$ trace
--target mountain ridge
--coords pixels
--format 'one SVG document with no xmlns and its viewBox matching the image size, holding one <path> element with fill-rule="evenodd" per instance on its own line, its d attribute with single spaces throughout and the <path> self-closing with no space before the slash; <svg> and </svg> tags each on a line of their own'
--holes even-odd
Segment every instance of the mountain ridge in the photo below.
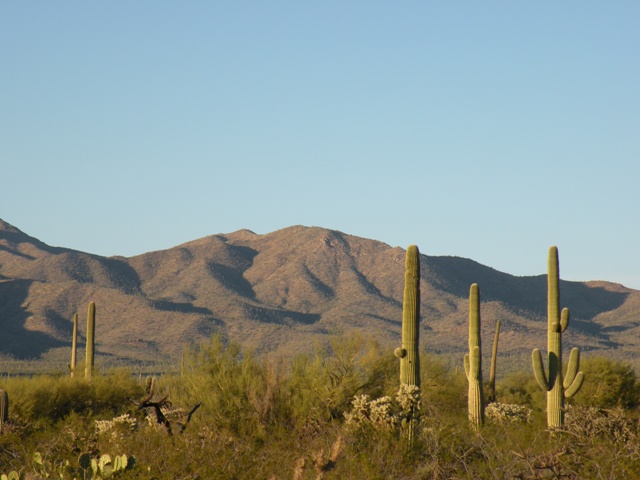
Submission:
<svg viewBox="0 0 640 480">
<path fill-rule="evenodd" d="M 399 344 L 404 273 L 404 249 L 330 229 L 297 225 L 260 235 L 245 229 L 226 234 L 209 235 L 166 249 L 128 257 L 106 257 L 59 247 L 52 247 L 0 219 L 0 325 L 6 340 L 0 343 L 0 356 L 18 359 L 34 358 L 60 362 L 68 355 L 72 316 L 77 311 L 82 319 L 89 300 L 97 304 L 97 358 L 104 363 L 175 361 L 186 346 L 217 334 L 261 352 L 302 353 L 327 340 L 330 334 L 362 333 L 390 347 Z M 546 275 L 517 277 L 462 257 L 432 256 L 421 253 L 422 348 L 437 354 L 459 355 L 466 349 L 468 294 L 470 283 L 479 283 L 482 302 L 483 336 L 491 340 L 496 319 L 502 319 L 501 353 L 527 362 L 532 348 L 546 345 Z M 561 281 L 562 304 L 571 310 L 573 320 L 565 337 L 568 347 L 579 346 L 586 355 L 590 352 L 634 362 L 640 343 L 640 291 L 605 281 L 581 282 Z M 545 265 L 545 252 L 541 253 L 541 265 Z"/>
</svg>

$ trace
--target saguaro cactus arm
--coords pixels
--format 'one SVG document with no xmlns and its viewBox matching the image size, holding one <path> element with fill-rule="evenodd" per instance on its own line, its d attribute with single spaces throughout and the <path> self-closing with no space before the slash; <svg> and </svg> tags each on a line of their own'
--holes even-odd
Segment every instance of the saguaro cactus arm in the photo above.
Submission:
<svg viewBox="0 0 640 480">
<path fill-rule="evenodd" d="M 465 354 L 464 361 L 465 372 L 467 376 L 467 379 L 477 379 L 480 374 L 481 358 L 481 354 L 480 347 L 475 346 L 470 354 Z"/>
<path fill-rule="evenodd" d="M 560 324 L 561 328 L 560 333 L 564 332 L 567 328 L 569 323 L 570 317 L 570 312 L 568 308 L 563 308 L 561 314 Z"/>
<path fill-rule="evenodd" d="M 469 379 L 470 371 L 470 361 L 469 354 L 465 354 L 463 360 L 463 362 L 465 373 L 467 380 Z"/>
<path fill-rule="evenodd" d="M 534 349 L 532 353 L 533 372 L 537 382 L 541 389 L 546 392 L 550 390 L 549 383 L 545 371 L 542 358 L 542 355 L 539 349 Z"/>
<path fill-rule="evenodd" d="M 580 353 L 578 348 L 574 348 L 571 352 L 566 374 L 564 379 L 563 386 L 565 390 L 564 392 L 565 398 L 570 398 L 578 392 L 582 385 L 584 378 L 584 373 L 579 371 L 579 365 Z"/>
<path fill-rule="evenodd" d="M 564 388 L 568 388 L 574 381 L 579 370 L 579 366 L 580 352 L 578 348 L 575 348 L 571 351 L 566 373 L 564 377 L 563 384 Z"/>
<path fill-rule="evenodd" d="M 584 379 L 584 373 L 579 371 L 573 382 L 567 387 L 565 387 L 564 394 L 565 398 L 570 398 L 577 393 L 580 389 L 583 383 Z"/>
</svg>

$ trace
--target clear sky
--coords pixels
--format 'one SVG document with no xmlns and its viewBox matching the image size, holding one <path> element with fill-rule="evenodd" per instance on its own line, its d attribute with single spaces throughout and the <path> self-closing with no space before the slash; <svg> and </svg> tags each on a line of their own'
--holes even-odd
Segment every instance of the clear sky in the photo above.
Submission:
<svg viewBox="0 0 640 480">
<path fill-rule="evenodd" d="M 513 275 L 544 274 L 549 245 L 559 246 L 562 278 L 576 280 L 602 279 L 640 288 L 640 1 L 495 2 L 447 1 L 171 1 L 128 2 L 0 1 L 0 218 L 47 243 L 102 255 L 129 256 L 170 247 L 211 234 L 246 228 L 262 234 L 293 225 L 321 226 L 399 246 L 416 243 L 424 254 L 464 256 Z"/>
</svg>

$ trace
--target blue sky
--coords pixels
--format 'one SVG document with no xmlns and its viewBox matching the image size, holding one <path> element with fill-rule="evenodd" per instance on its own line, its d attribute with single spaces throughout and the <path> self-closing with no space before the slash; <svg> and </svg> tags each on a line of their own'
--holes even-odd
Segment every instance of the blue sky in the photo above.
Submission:
<svg viewBox="0 0 640 480">
<path fill-rule="evenodd" d="M 416 243 L 425 254 L 463 256 L 516 276 L 546 273 L 547 247 L 559 246 L 562 278 L 576 280 L 604 279 L 640 289 L 640 28 L 640 2 L 366 2 L 362 1 L 280 2 L 165 2 L 7 2 L 0 2 L 0 179 L 0 218 L 47 243 L 103 255 L 133 255 L 169 247 L 204 236 L 247 228 L 262 234 L 296 224 L 325 227 L 403 247 Z"/>
</svg>

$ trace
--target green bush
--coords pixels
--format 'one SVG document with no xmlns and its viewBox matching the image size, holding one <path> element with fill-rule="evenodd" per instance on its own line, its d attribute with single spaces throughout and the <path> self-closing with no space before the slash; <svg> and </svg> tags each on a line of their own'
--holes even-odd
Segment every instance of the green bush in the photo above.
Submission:
<svg viewBox="0 0 640 480">
<path fill-rule="evenodd" d="M 463 364 L 461 359 L 459 368 L 452 368 L 436 356 L 422 353 L 420 357 L 421 359 L 422 388 L 423 408 L 429 411 L 437 412 L 443 409 L 460 413 L 466 420 L 468 383 L 462 366 Z"/>
<path fill-rule="evenodd" d="M 585 381 L 580 391 L 572 401 L 573 405 L 591 406 L 603 408 L 622 407 L 627 409 L 637 407 L 640 403 L 640 386 L 634 370 L 631 366 L 619 361 L 615 361 L 602 357 L 582 359 L 581 367 L 585 374 Z"/>
<path fill-rule="evenodd" d="M 330 347 L 325 349 L 317 349 L 313 356 L 299 356 L 294 359 L 290 379 L 290 386 L 296 419 L 312 419 L 316 421 L 326 421 L 334 419 L 341 419 L 345 411 L 349 410 L 351 402 L 356 395 L 367 394 L 373 397 L 378 397 L 398 389 L 398 362 L 390 349 L 384 350 L 375 342 L 363 338 L 357 335 L 335 337 L 331 340 Z"/>
<path fill-rule="evenodd" d="M 106 414 L 117 412 L 127 403 L 129 398 L 136 398 L 140 396 L 142 391 L 127 370 L 120 370 L 101 376 L 97 376 L 91 383 L 83 378 L 72 378 L 68 376 L 61 376 L 39 375 L 31 378 L 23 377 L 15 377 L 7 378 L 3 383 L 11 398 L 11 411 L 17 415 L 27 420 L 43 420 L 54 422 L 64 418 L 73 412 L 79 414 L 87 415 Z"/>
<path fill-rule="evenodd" d="M 516 372 L 505 377 L 503 381 L 499 382 L 496 387 L 496 400 L 501 403 L 524 405 L 535 410 L 544 411 L 546 407 L 546 392 L 543 392 L 538 385 L 532 373 L 528 372 Z"/>
<path fill-rule="evenodd" d="M 187 353 L 185 365 L 185 369 L 181 377 L 172 379 L 161 379 L 160 384 L 170 387 L 167 391 L 174 402 L 179 402 L 186 407 L 202 402 L 202 409 L 207 411 L 216 428 L 227 430 L 234 435 L 253 435 L 264 438 L 265 427 L 274 424 L 285 426 L 290 423 L 291 413 L 290 402 L 284 379 L 284 368 L 281 362 L 264 359 L 260 363 L 250 352 L 242 352 L 239 346 L 233 343 L 225 345 L 218 337 L 214 337 L 211 342 L 200 345 Z"/>
</svg>

